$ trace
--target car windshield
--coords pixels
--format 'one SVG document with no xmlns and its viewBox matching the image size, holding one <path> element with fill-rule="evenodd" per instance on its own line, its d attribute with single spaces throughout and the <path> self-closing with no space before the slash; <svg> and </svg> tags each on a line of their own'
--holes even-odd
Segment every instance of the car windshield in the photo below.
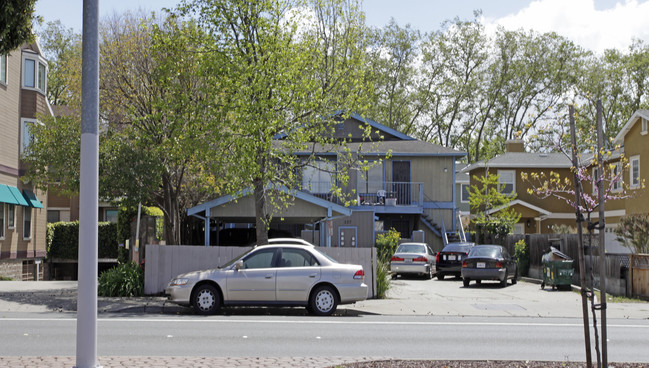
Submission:
<svg viewBox="0 0 649 368">
<path fill-rule="evenodd" d="M 244 252 L 238 256 L 234 258 L 225 264 L 221 266 L 217 267 L 220 269 L 221 268 L 226 268 L 230 266 L 247 254 L 252 250 L 247 250 L 249 251 Z"/>
<path fill-rule="evenodd" d="M 444 252 L 462 252 L 464 253 L 469 251 L 473 246 L 472 244 L 449 244 L 441 251 Z"/>
<path fill-rule="evenodd" d="M 426 253 L 426 249 L 424 245 L 416 244 L 403 244 L 398 247 L 397 252 L 398 253 Z"/>
<path fill-rule="evenodd" d="M 470 252 L 469 256 L 474 257 L 479 257 L 496 258 L 500 256 L 500 252 L 499 248 L 495 247 L 474 247 Z"/>
</svg>

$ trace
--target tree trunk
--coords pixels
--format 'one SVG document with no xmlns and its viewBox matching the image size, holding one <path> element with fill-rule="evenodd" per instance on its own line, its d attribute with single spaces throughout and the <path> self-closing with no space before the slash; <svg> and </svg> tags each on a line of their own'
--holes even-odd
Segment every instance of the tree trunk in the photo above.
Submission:
<svg viewBox="0 0 649 368">
<path fill-rule="evenodd" d="M 267 214 L 266 201 L 263 181 L 259 179 L 256 179 L 253 184 L 254 186 L 254 194 L 256 221 L 256 245 L 264 244 L 268 244 L 268 235 L 266 219 L 267 219 Z"/>
<path fill-rule="evenodd" d="M 161 206 L 164 213 L 164 238 L 167 245 L 178 245 L 180 242 L 180 213 L 177 193 L 175 192 L 174 187 L 168 175 L 162 175 L 163 196 Z M 209 229 L 205 229 L 205 231 L 209 231 Z"/>
</svg>

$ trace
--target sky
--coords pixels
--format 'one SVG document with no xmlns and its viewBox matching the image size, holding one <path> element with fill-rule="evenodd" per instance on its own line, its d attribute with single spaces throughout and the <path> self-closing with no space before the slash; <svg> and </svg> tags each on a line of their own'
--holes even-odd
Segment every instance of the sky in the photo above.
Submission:
<svg viewBox="0 0 649 368">
<path fill-rule="evenodd" d="M 463 20 L 470 20 L 474 18 L 474 10 L 482 10 L 481 21 L 491 32 L 499 25 L 512 30 L 522 29 L 543 32 L 554 31 L 587 49 L 600 53 L 604 50 L 614 48 L 626 52 L 633 38 L 642 39 L 649 44 L 649 0 L 364 0 L 363 9 L 365 11 L 367 24 L 381 28 L 393 17 L 400 26 L 408 24 L 423 32 L 433 32 L 439 30 L 442 22 L 458 17 Z M 36 4 L 36 14 L 42 16 L 46 22 L 59 19 L 65 26 L 82 32 L 82 0 L 38 0 Z M 174 8 L 180 0 L 99 0 L 100 12 L 101 17 L 130 10 L 160 11 L 163 7 Z"/>
</svg>

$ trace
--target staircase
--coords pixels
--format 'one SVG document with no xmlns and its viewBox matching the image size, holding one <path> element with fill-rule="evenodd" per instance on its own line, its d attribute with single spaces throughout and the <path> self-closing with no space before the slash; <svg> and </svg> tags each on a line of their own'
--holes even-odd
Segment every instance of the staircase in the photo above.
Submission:
<svg viewBox="0 0 649 368">
<path fill-rule="evenodd" d="M 423 223 L 436 235 L 442 238 L 444 245 L 454 242 L 461 242 L 466 241 L 466 237 L 463 229 L 461 221 L 458 216 L 459 231 L 446 231 L 445 225 L 443 219 L 441 219 L 441 225 L 437 223 L 431 215 L 427 213 L 423 213 L 420 218 L 422 223 Z"/>
</svg>

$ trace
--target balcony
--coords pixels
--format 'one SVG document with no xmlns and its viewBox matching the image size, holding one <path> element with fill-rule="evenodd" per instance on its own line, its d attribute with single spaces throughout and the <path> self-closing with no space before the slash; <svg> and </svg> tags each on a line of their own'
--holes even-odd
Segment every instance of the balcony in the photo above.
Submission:
<svg viewBox="0 0 649 368">
<path fill-rule="evenodd" d="M 356 188 L 357 198 L 357 202 L 356 206 L 412 207 L 422 207 L 424 202 L 423 187 L 423 183 L 409 182 L 386 182 L 374 183 L 370 182 L 362 188 Z M 309 185 L 303 185 L 302 190 L 319 198 L 341 204 L 338 198 L 330 191 L 325 189 L 331 187 L 329 182 L 310 182 Z M 369 188 L 382 188 L 375 191 Z"/>
</svg>

